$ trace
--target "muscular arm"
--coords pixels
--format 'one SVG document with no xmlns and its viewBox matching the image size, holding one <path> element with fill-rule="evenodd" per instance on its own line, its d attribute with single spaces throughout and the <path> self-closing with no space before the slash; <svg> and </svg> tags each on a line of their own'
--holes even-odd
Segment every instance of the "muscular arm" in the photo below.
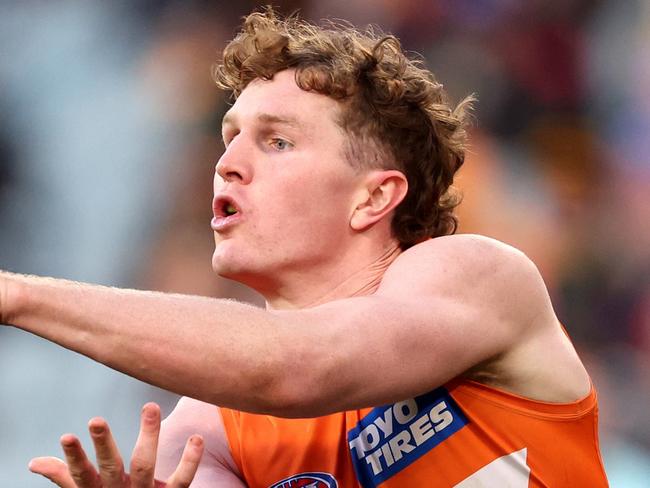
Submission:
<svg viewBox="0 0 650 488">
<path fill-rule="evenodd" d="M 187 438 L 198 433 L 203 437 L 205 445 L 204 453 L 193 481 L 192 486 L 198 488 L 218 487 L 223 488 L 247 488 L 240 478 L 237 468 L 232 458 L 221 418 L 217 407 L 183 396 L 172 413 L 162 423 L 160 435 L 158 455 L 156 461 L 156 479 L 168 479 L 178 465 Z"/>
<path fill-rule="evenodd" d="M 269 312 L 232 301 L 107 288 L 39 278 L 6 277 L 2 306 L 3 320 L 152 384 L 211 403 L 251 411 L 286 416 L 312 416 L 355 407 L 381 404 L 415 395 L 436 387 L 474 366 L 509 351 L 533 326 L 552 323 L 553 315 L 543 283 L 533 265 L 522 254 L 493 241 L 465 236 L 434 239 L 403 253 L 389 269 L 375 295 L 334 301 L 311 309 Z"/>
</svg>

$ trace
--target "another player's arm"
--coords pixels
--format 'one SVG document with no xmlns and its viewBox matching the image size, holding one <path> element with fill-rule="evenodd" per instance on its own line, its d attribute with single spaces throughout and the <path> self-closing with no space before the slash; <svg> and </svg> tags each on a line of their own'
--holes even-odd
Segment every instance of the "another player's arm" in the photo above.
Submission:
<svg viewBox="0 0 650 488">
<path fill-rule="evenodd" d="M 108 288 L 47 279 L 0 274 L 1 320 L 67 347 L 151 384 L 214 404 L 284 416 L 308 416 L 403 398 L 439 385 L 480 362 L 503 353 L 540 317 L 548 314 L 542 282 L 532 264 L 520 253 L 485 239 L 461 236 L 435 239 L 403 253 L 388 271 L 379 290 L 374 296 L 351 298 L 304 310 L 270 312 L 232 301 Z"/>
<path fill-rule="evenodd" d="M 205 449 L 191 487 L 202 488 L 216 487 L 223 488 L 247 488 L 239 476 L 238 469 L 232 457 L 222 421 L 217 407 L 187 397 L 183 397 L 169 416 L 162 422 L 156 464 L 155 474 L 157 479 L 168 479 L 174 471 L 182 456 L 185 440 L 194 434 L 200 434 L 204 440 Z"/>
</svg>

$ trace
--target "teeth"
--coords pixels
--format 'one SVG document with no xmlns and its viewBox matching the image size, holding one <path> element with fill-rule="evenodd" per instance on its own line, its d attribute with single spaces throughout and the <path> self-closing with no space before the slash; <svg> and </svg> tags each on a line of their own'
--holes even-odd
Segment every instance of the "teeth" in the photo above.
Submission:
<svg viewBox="0 0 650 488">
<path fill-rule="evenodd" d="M 233 214 L 237 213 L 237 209 L 231 204 L 228 204 L 225 208 L 225 212 L 227 216 L 233 215 Z"/>
</svg>

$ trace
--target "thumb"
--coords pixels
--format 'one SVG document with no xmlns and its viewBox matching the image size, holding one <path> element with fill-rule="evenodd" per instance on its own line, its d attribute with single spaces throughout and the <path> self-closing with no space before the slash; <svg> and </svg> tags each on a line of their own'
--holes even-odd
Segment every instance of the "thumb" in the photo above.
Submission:
<svg viewBox="0 0 650 488">
<path fill-rule="evenodd" d="M 36 474 L 40 474 L 59 486 L 61 488 L 77 488 L 77 486 L 70 475 L 67 464 L 60 459 L 55 457 L 39 457 L 31 460 L 28 465 L 29 470 Z"/>
</svg>

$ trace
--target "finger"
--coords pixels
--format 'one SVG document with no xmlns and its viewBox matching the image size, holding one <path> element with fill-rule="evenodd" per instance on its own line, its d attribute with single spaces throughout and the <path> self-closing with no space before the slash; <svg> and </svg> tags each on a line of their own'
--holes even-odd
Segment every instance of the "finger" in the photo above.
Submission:
<svg viewBox="0 0 650 488">
<path fill-rule="evenodd" d="M 101 485 L 99 476 L 93 465 L 88 459 L 84 451 L 78 438 L 70 434 L 67 434 L 61 437 L 60 441 L 66 460 L 70 474 L 78 488 L 99 488 Z"/>
<path fill-rule="evenodd" d="M 105 488 L 115 488 L 124 486 L 125 476 L 124 467 L 122 459 L 107 422 L 103 419 L 98 417 L 90 420 L 88 425 L 91 438 L 94 444 L 99 471 L 99 475 Z"/>
<path fill-rule="evenodd" d="M 53 457 L 39 457 L 31 460 L 28 466 L 29 470 L 36 474 L 42 475 L 61 488 L 78 488 L 71 476 L 67 465 L 60 459 Z"/>
<path fill-rule="evenodd" d="M 189 487 L 197 471 L 204 449 L 204 443 L 202 437 L 198 435 L 193 435 L 188 441 L 185 447 L 180 463 L 170 478 L 167 483 L 166 488 L 185 488 Z"/>
<path fill-rule="evenodd" d="M 154 403 L 148 403 L 143 407 L 141 415 L 140 432 L 133 451 L 130 467 L 130 475 L 131 483 L 133 488 L 149 488 L 153 485 L 155 466 L 161 421 L 160 407 Z"/>
</svg>

